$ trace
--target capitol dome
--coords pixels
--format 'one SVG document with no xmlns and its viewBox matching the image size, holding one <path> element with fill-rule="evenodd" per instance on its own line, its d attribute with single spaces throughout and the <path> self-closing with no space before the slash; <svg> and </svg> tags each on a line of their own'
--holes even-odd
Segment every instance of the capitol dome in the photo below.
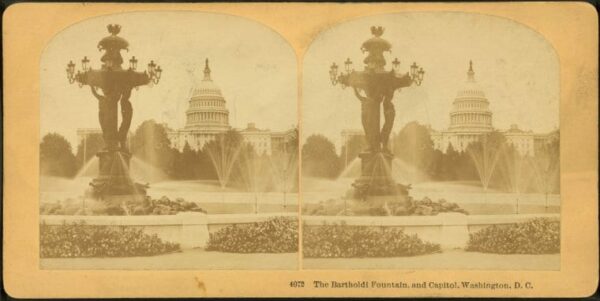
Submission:
<svg viewBox="0 0 600 301">
<path fill-rule="evenodd" d="M 467 80 L 463 88 L 457 92 L 450 115 L 450 125 L 449 129 L 453 131 L 466 131 L 485 132 L 493 130 L 492 125 L 492 113 L 489 108 L 489 103 L 483 91 L 475 80 L 475 75 L 472 62 L 470 62 L 467 74 Z"/>
<path fill-rule="evenodd" d="M 226 102 L 219 87 L 212 80 L 208 59 L 205 60 L 204 77 L 192 90 L 189 102 L 189 106 L 186 112 L 187 117 L 186 126 L 187 129 L 194 128 L 200 128 L 204 129 L 209 128 L 213 129 L 218 128 L 225 130 L 229 129 L 229 112 L 226 106 Z"/>
</svg>

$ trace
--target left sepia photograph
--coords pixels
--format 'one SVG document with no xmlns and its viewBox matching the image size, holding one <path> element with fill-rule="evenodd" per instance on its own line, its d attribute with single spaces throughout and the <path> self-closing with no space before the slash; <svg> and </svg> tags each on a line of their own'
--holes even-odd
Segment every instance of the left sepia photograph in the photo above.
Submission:
<svg viewBox="0 0 600 301">
<path fill-rule="evenodd" d="M 275 31 L 257 22 L 230 15 L 188 12 L 139 12 L 102 16 L 76 23 L 57 34 L 45 48 L 40 61 L 40 145 L 39 252 L 41 269 L 129 270 L 156 269 L 175 270 L 191 269 L 272 270 L 298 269 L 298 164 L 297 61 L 293 48 Z"/>
</svg>

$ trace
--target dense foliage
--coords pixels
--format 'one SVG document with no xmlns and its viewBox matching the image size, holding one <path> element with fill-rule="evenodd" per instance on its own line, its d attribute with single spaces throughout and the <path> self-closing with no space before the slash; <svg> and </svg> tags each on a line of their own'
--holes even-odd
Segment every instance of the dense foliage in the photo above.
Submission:
<svg viewBox="0 0 600 301">
<path fill-rule="evenodd" d="M 141 202 L 135 202 L 125 203 L 120 206 L 108 206 L 102 202 L 88 200 L 86 204 L 82 200 L 76 201 L 72 199 L 68 199 L 64 202 L 48 203 L 44 203 L 40 205 L 40 214 L 45 215 L 173 215 L 179 212 L 198 212 L 207 213 L 204 209 L 200 208 L 196 203 L 186 201 L 181 198 L 171 200 L 164 196 L 159 199 L 152 199 L 148 197 Z"/>
<path fill-rule="evenodd" d="M 338 176 L 341 166 L 333 143 L 325 137 L 321 135 L 312 135 L 307 138 L 305 143 L 302 148 L 302 171 L 304 175 L 315 177 L 332 178 Z"/>
<path fill-rule="evenodd" d="M 49 133 L 42 138 L 42 142 L 40 144 L 40 174 L 45 175 L 63 177 L 73 177 L 76 172 L 76 161 L 74 153 L 73 155 L 71 144 L 61 135 L 54 133 Z"/>
<path fill-rule="evenodd" d="M 304 257 L 311 258 L 342 258 L 365 257 L 388 257 L 411 256 L 440 252 L 440 245 L 422 241 L 417 235 L 406 235 L 401 228 L 387 228 L 377 229 L 372 227 L 360 226 L 348 226 L 344 224 L 336 224 L 334 225 L 312 226 L 305 226 L 303 229 L 303 249 Z"/>
<path fill-rule="evenodd" d="M 72 224 L 64 224 L 57 226 L 52 226 L 44 224 L 40 224 L 40 258 L 46 258 L 69 257 L 119 257 L 142 256 L 149 256 L 179 251 L 181 247 L 177 244 L 163 241 L 155 235 L 149 235 L 144 233 L 139 229 L 124 227 L 115 229 L 107 226 L 92 226 L 81 223 L 74 223 Z"/>
<path fill-rule="evenodd" d="M 538 218 L 522 223 L 507 225 L 493 225 L 483 229 L 471 235 L 466 250 L 487 253 L 512 254 L 548 254 L 560 252 L 560 224 L 558 221 L 544 218 Z"/>
<path fill-rule="evenodd" d="M 395 134 L 390 137 L 393 153 L 396 159 L 413 167 L 419 172 L 436 181 L 481 181 L 482 169 L 486 171 L 485 181 L 489 188 L 511 192 L 559 193 L 559 139 L 546 144 L 535 145 L 535 156 L 523 156 L 516 153 L 516 149 L 507 141 L 502 133 L 498 131 L 488 133 L 485 137 L 468 145 L 464 151 L 458 151 L 463 146 L 450 144 L 444 152 L 434 148 L 429 128 L 416 122 L 409 122 Z M 321 135 L 312 135 L 306 141 L 303 147 L 302 154 L 303 174 L 307 176 L 335 178 L 365 147 L 363 136 L 354 136 L 341 146 L 340 157 L 336 153 L 332 141 Z M 482 156 L 483 142 L 486 149 L 498 153 L 498 157 L 491 155 L 485 163 L 489 166 L 482 167 L 475 163 Z"/>
<path fill-rule="evenodd" d="M 231 164 L 231 173 L 227 186 L 233 186 L 255 192 L 259 187 L 269 191 L 297 192 L 298 188 L 297 158 L 298 150 L 298 132 L 297 127 L 283 144 L 277 146 L 277 150 L 270 154 L 257 154 L 251 146 L 245 143 L 243 138 L 237 130 L 229 130 L 204 145 L 201 149 L 195 150 L 196 146 L 185 144 L 181 150 L 172 147 L 168 135 L 170 128 L 153 120 L 145 120 L 135 131 L 131 136 L 129 148 L 134 157 L 166 174 L 170 179 L 179 180 L 190 180 L 194 179 L 211 180 L 219 180 L 215 164 Z M 72 177 L 104 147 L 103 139 L 101 134 L 90 134 L 77 145 L 77 152 L 74 156 L 70 143 L 61 135 L 52 133 L 44 136 L 40 145 L 40 162 L 41 174 L 46 175 L 64 177 Z M 211 158 L 211 154 L 220 153 L 219 144 L 222 140 L 225 144 L 227 151 L 236 151 L 244 148 L 245 152 L 243 156 L 232 156 L 226 160 Z M 252 174 L 248 174 L 246 166 L 255 164 L 259 158 L 268 168 L 257 167 Z M 265 183 L 249 183 L 259 178 L 264 179 Z"/>
<path fill-rule="evenodd" d="M 240 225 L 236 224 L 223 228 L 216 232 L 211 234 L 206 250 L 236 253 L 280 253 L 297 252 L 298 248 L 298 222 L 294 219 L 280 217 L 262 222 L 258 222 L 248 225 Z"/>
</svg>

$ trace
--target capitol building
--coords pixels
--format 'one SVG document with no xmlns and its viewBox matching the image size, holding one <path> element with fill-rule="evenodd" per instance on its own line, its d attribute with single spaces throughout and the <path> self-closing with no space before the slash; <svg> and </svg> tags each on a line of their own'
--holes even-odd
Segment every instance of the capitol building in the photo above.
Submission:
<svg viewBox="0 0 600 301">
<path fill-rule="evenodd" d="M 507 143 L 511 144 L 521 155 L 528 156 L 534 156 L 536 151 L 539 147 L 559 138 L 559 131 L 555 130 L 548 133 L 535 133 L 530 130 L 522 130 L 516 124 L 512 124 L 509 129 L 503 130 L 494 129 L 492 122 L 493 118 L 493 113 L 490 108 L 490 103 L 485 94 L 476 81 L 472 62 L 470 62 L 466 81 L 464 85 L 457 93 L 453 101 L 450 113 L 450 126 L 445 130 L 439 131 L 428 126 L 430 136 L 433 142 L 433 148 L 445 153 L 450 145 L 457 151 L 461 152 L 466 150 L 468 145 L 478 140 L 482 134 L 489 133 L 496 130 L 505 136 Z M 364 136 L 364 131 L 355 129 L 346 129 L 341 132 L 342 139 L 345 145 L 354 136 Z"/>
<path fill-rule="evenodd" d="M 184 128 L 176 130 L 168 130 L 168 136 L 171 142 L 171 146 L 181 151 L 184 147 L 186 143 L 194 150 L 200 150 L 208 142 L 216 139 L 216 137 L 232 129 L 229 123 L 230 118 L 225 99 L 220 89 L 213 81 L 211 77 L 211 71 L 208 60 L 206 58 L 203 79 L 193 88 L 186 113 L 186 123 Z M 287 142 L 294 138 L 295 134 L 295 130 L 291 129 L 287 131 L 279 132 L 274 132 L 267 129 L 260 129 L 256 127 L 254 123 L 249 123 L 246 128 L 237 130 L 243 138 L 245 143 L 251 144 L 257 153 L 270 155 L 279 151 L 283 151 Z"/>
<path fill-rule="evenodd" d="M 467 79 L 463 88 L 458 91 L 454 99 L 450 113 L 450 124 L 447 130 L 437 131 L 429 127 L 431 139 L 433 140 L 434 148 L 446 152 L 450 144 L 456 151 L 465 151 L 468 145 L 473 142 L 477 141 L 482 134 L 489 133 L 495 130 L 492 124 L 493 114 L 490 108 L 490 103 L 485 94 L 476 81 L 472 62 L 470 62 L 467 74 Z M 535 155 L 535 151 L 539 146 L 558 138 L 558 130 L 542 134 L 520 129 L 516 124 L 512 124 L 508 130 L 499 130 L 505 137 L 507 142 L 513 146 L 522 155 L 531 156 Z"/>
</svg>

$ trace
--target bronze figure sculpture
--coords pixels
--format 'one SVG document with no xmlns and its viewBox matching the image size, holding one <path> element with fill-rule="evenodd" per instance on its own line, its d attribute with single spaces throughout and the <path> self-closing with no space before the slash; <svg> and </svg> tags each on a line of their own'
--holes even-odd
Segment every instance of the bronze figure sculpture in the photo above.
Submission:
<svg viewBox="0 0 600 301">
<path fill-rule="evenodd" d="M 128 69 L 122 69 L 123 59 L 121 55 L 121 50 L 128 50 L 129 43 L 119 35 L 122 26 L 111 24 L 106 27 L 110 34 L 98 43 L 98 49 L 105 52 L 101 59 L 102 64 L 100 69 L 94 70 L 89 65 L 90 60 L 86 57 L 81 61 L 83 70 L 75 72 L 75 65 L 71 60 L 67 66 L 67 76 L 70 83 L 78 83 L 80 87 L 89 85 L 92 93 L 98 101 L 98 111 L 99 122 L 102 130 L 105 148 L 96 155 L 100 158 L 100 175 L 91 182 L 93 196 L 106 199 L 110 197 L 123 196 L 127 197 L 145 195 L 145 186 L 133 182 L 129 175 L 129 161 L 131 156 L 126 143 L 133 113 L 133 109 L 130 100 L 132 90 L 142 85 L 155 84 L 159 82 L 163 70 L 152 61 L 148 65 L 148 69 L 143 72 L 137 72 L 137 60 L 134 55 L 129 61 L 130 65 Z M 120 103 L 122 122 L 118 125 L 118 109 Z"/>
<path fill-rule="evenodd" d="M 363 61 L 365 65 L 363 71 L 356 71 L 352 69 L 352 62 L 349 58 L 344 62 L 345 71 L 338 75 L 338 67 L 335 63 L 331 65 L 330 72 L 331 81 L 333 85 L 339 83 L 344 87 L 352 87 L 355 95 L 361 101 L 361 120 L 368 148 L 359 155 L 361 159 L 361 177 L 353 184 L 358 197 L 407 194 L 407 186 L 396 184 L 391 175 L 391 164 L 393 155 L 390 149 L 389 140 L 395 117 L 395 109 L 392 101 L 395 91 L 413 84 L 421 85 L 425 71 L 414 63 L 410 66 L 410 72 L 405 74 L 399 74 L 398 70 L 400 63 L 397 58 L 392 62 L 393 68 L 389 71 L 385 70 L 386 61 L 383 52 L 391 52 L 391 44 L 381 37 L 385 28 L 372 26 L 370 32 L 374 35 L 362 44 L 361 49 L 368 54 Z M 381 107 L 383 107 L 384 122 L 381 127 Z"/>
</svg>

